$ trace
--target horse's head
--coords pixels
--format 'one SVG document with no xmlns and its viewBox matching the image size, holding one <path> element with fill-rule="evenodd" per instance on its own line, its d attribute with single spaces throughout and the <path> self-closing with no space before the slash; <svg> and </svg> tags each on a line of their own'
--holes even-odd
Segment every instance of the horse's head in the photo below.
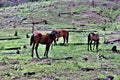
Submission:
<svg viewBox="0 0 120 80">
<path fill-rule="evenodd" d="M 59 32 L 55 30 L 54 30 L 50 33 L 55 34 L 55 41 L 58 41 L 60 32 Z"/>
<path fill-rule="evenodd" d="M 49 35 L 51 38 L 51 39 L 56 40 L 56 32 L 52 31 Z"/>
</svg>

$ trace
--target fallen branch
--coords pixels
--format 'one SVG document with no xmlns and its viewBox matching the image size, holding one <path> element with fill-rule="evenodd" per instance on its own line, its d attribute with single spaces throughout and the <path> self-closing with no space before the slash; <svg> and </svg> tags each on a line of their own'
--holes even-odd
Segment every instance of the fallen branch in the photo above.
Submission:
<svg viewBox="0 0 120 80">
<path fill-rule="evenodd" d="M 33 25 L 42 23 L 47 24 L 48 24 L 47 20 L 43 20 L 39 21 L 36 21 L 24 23 L 22 24 L 33 24 Z"/>
<path fill-rule="evenodd" d="M 56 28 L 59 29 L 77 29 L 75 28 L 68 27 L 66 28 Z"/>
<path fill-rule="evenodd" d="M 0 38 L 0 40 L 14 40 L 19 39 L 21 38 Z"/>
<path fill-rule="evenodd" d="M 98 31 L 94 31 L 84 30 L 67 30 L 70 32 L 96 32 Z"/>
<path fill-rule="evenodd" d="M 108 44 L 114 42 L 120 42 L 120 39 L 113 39 L 111 40 L 103 43 Z"/>
<path fill-rule="evenodd" d="M 12 48 L 7 48 L 4 50 L 17 50 L 22 48 L 20 47 L 16 47 Z"/>
</svg>

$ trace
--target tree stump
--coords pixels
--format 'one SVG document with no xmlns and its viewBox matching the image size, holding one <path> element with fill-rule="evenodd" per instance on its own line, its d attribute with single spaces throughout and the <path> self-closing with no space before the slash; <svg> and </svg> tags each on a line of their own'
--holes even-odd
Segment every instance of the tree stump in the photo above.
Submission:
<svg viewBox="0 0 120 80">
<path fill-rule="evenodd" d="M 18 36 L 18 34 L 16 30 L 14 36 Z"/>
<path fill-rule="evenodd" d="M 112 49 L 113 52 L 117 52 L 117 47 L 115 46 L 113 46 Z"/>
</svg>

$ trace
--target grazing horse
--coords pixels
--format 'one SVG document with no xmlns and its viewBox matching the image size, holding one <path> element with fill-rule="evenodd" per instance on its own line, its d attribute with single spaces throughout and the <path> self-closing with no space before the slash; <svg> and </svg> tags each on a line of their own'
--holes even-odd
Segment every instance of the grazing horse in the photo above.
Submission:
<svg viewBox="0 0 120 80">
<path fill-rule="evenodd" d="M 55 34 L 56 33 L 52 32 L 48 34 L 44 34 L 39 32 L 34 32 L 31 37 L 30 41 L 30 45 L 32 45 L 33 43 L 32 50 L 32 55 L 31 55 L 33 58 L 34 50 L 35 47 L 36 55 L 39 59 L 38 51 L 37 50 L 40 42 L 41 45 L 42 44 L 46 45 L 46 47 L 44 55 L 47 59 L 48 58 L 48 54 L 49 48 L 52 43 L 55 39 L 56 37 L 55 38 Z"/>
<path fill-rule="evenodd" d="M 69 33 L 67 30 L 59 29 L 51 31 L 56 33 L 56 39 L 54 40 L 55 46 L 57 44 L 56 41 L 59 41 L 57 40 L 61 37 L 63 37 L 63 44 L 65 44 L 65 42 L 68 43 Z"/>
<path fill-rule="evenodd" d="M 99 40 L 99 35 L 94 33 L 89 33 L 88 38 L 88 50 L 89 52 L 89 47 L 90 45 L 90 49 L 92 52 L 92 48 L 91 44 L 92 46 L 92 41 L 94 41 L 94 45 L 93 50 L 96 44 L 97 53 L 98 52 Z"/>
</svg>

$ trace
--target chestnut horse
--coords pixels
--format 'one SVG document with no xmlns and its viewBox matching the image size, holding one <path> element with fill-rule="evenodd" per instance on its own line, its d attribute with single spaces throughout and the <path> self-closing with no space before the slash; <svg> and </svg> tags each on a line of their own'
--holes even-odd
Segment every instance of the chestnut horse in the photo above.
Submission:
<svg viewBox="0 0 120 80">
<path fill-rule="evenodd" d="M 33 58 L 34 50 L 35 47 L 36 55 L 39 59 L 38 51 L 37 50 L 40 42 L 41 45 L 42 44 L 46 45 L 46 47 L 44 55 L 47 59 L 48 58 L 48 54 L 49 48 L 52 43 L 55 39 L 56 37 L 55 38 L 55 34 L 56 33 L 52 32 L 49 34 L 45 34 L 38 32 L 34 32 L 31 37 L 30 41 L 30 45 L 32 45 L 33 43 L 32 50 L 32 55 L 31 55 Z"/>
<path fill-rule="evenodd" d="M 92 52 L 92 48 L 91 44 L 92 46 L 92 41 L 94 41 L 94 45 L 93 50 L 96 44 L 97 53 L 98 52 L 99 40 L 99 35 L 94 33 L 89 33 L 88 38 L 88 50 L 89 52 L 89 47 L 90 45 L 90 49 Z"/>
<path fill-rule="evenodd" d="M 57 40 L 61 37 L 63 37 L 63 44 L 65 44 L 65 42 L 68 43 L 69 33 L 67 30 L 62 29 L 59 29 L 51 31 L 56 33 L 56 39 L 54 40 L 55 46 L 57 44 L 56 41 L 59 41 Z"/>
</svg>

